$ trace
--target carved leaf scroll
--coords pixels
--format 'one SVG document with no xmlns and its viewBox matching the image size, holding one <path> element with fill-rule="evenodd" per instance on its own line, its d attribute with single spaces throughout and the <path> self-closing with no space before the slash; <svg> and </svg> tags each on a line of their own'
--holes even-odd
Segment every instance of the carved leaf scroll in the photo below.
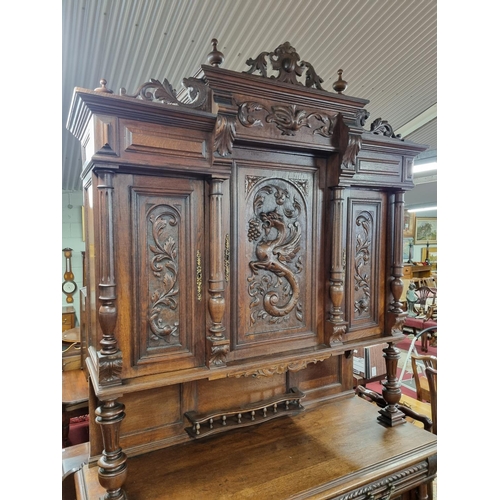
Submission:
<svg viewBox="0 0 500 500">
<path fill-rule="evenodd" d="M 370 129 L 371 134 L 382 135 L 388 137 L 399 139 L 403 141 L 400 134 L 395 135 L 392 127 L 387 121 L 380 119 L 382 118 L 378 118 L 372 122 Z"/>
<path fill-rule="evenodd" d="M 149 220 L 150 224 L 149 229 L 152 242 L 148 247 L 151 253 L 150 264 L 152 275 L 149 279 L 151 292 L 150 298 L 151 304 L 149 311 L 149 325 L 151 330 L 150 345 L 156 345 L 160 340 L 168 344 L 178 343 L 179 332 L 178 303 L 179 294 L 178 283 L 178 260 L 176 240 L 177 232 L 173 234 L 169 232 L 168 228 L 177 228 L 179 221 L 179 215 L 172 207 L 164 206 L 157 206 L 151 213 Z"/>
<path fill-rule="evenodd" d="M 299 108 L 295 105 L 283 106 L 271 106 L 270 109 L 258 102 L 245 102 L 238 105 L 238 118 L 241 124 L 246 127 L 263 127 L 263 120 L 268 123 L 275 123 L 277 128 L 281 131 L 282 135 L 295 136 L 297 131 L 304 127 L 313 128 L 314 120 L 320 121 L 321 125 L 313 129 L 313 134 L 318 134 L 324 137 L 328 137 L 332 136 L 336 120 L 336 116 L 332 117 L 324 114 L 313 112 L 308 112 Z M 254 114 L 264 111 L 263 115 L 261 119 Z"/>
<path fill-rule="evenodd" d="M 149 101 L 158 101 L 167 104 L 176 105 L 198 109 L 204 109 L 207 101 L 207 87 L 203 81 L 192 77 L 188 78 L 184 78 L 182 82 L 187 91 L 190 102 L 178 99 L 176 90 L 172 86 L 166 78 L 161 82 L 153 78 L 148 82 L 141 85 L 135 93 L 131 95 L 127 95 L 125 87 L 120 89 L 120 95 L 126 97 L 138 98 Z"/>
<path fill-rule="evenodd" d="M 356 225 L 361 229 L 356 235 L 354 284 L 355 284 L 356 297 L 354 303 L 354 309 L 359 315 L 369 311 L 371 291 L 371 269 L 370 265 L 372 256 L 371 245 L 372 247 L 373 218 L 369 212 L 363 210 L 356 219 Z"/>
<path fill-rule="evenodd" d="M 216 125 L 214 143 L 213 149 L 221 156 L 224 157 L 231 154 L 236 135 L 235 128 L 235 117 L 227 117 L 223 115 L 218 115 Z"/>
</svg>

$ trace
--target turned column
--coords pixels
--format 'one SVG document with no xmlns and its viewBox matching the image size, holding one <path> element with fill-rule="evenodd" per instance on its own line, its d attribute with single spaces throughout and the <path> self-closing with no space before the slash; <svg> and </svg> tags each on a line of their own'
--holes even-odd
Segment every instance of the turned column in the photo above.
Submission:
<svg viewBox="0 0 500 500">
<path fill-rule="evenodd" d="M 332 306 L 328 320 L 333 326 L 330 336 L 329 343 L 332 348 L 335 343 L 342 342 L 342 338 L 346 331 L 347 322 L 343 319 L 344 312 L 341 307 L 344 296 L 346 256 L 343 241 L 343 222 L 344 200 L 343 196 L 344 192 L 344 188 L 337 187 L 332 189 L 333 218 L 332 223 L 331 262 L 329 295 Z"/>
<path fill-rule="evenodd" d="M 383 349 L 386 366 L 386 379 L 382 383 L 383 387 L 382 391 L 382 395 L 388 406 L 378 411 L 380 415 L 377 419 L 384 425 L 392 427 L 406 422 L 404 415 L 397 407 L 401 397 L 401 391 L 397 376 L 397 368 L 400 357 L 400 351 L 396 348 L 392 342 L 389 342 L 387 347 Z"/>
<path fill-rule="evenodd" d="M 391 206 L 393 218 L 389 218 L 393 226 L 387 229 L 392 233 L 392 253 L 390 290 L 392 295 L 392 299 L 389 305 L 388 312 L 388 328 L 393 336 L 394 335 L 401 332 L 407 314 L 403 310 L 403 305 L 401 298 L 403 287 L 403 283 L 402 279 L 403 273 L 403 238 L 404 216 L 404 193 L 400 191 L 393 196 Z"/>
<path fill-rule="evenodd" d="M 121 386 L 122 355 L 115 334 L 115 330 L 117 318 L 113 221 L 113 186 L 114 172 L 103 170 L 97 173 L 97 193 L 98 197 L 96 207 L 99 220 L 97 226 L 100 230 L 97 245 L 100 279 L 98 285 L 98 318 L 102 333 L 102 337 L 100 341 L 100 349 L 97 353 L 98 361 L 98 387 Z M 104 500 L 126 500 L 126 495 L 122 488 L 127 472 L 126 457 L 119 445 L 119 432 L 120 424 L 125 416 L 124 405 L 116 401 L 117 396 L 107 398 L 100 398 L 102 404 L 96 408 L 96 422 L 100 426 L 103 438 L 104 448 L 102 455 L 98 462 L 98 476 L 100 484 L 107 490 Z"/>
<path fill-rule="evenodd" d="M 209 359 L 208 363 L 210 367 L 221 367 L 226 365 L 226 357 L 229 350 L 229 340 L 224 336 L 225 328 L 223 324 L 223 320 L 225 309 L 225 299 L 224 295 L 225 289 L 224 283 L 225 279 L 225 256 L 228 250 L 222 236 L 222 186 L 224 179 L 216 178 L 211 180 L 210 191 L 210 227 L 209 231 L 210 239 L 210 260 L 209 291 L 208 307 L 211 323 L 208 336 L 207 336 Z"/>
</svg>

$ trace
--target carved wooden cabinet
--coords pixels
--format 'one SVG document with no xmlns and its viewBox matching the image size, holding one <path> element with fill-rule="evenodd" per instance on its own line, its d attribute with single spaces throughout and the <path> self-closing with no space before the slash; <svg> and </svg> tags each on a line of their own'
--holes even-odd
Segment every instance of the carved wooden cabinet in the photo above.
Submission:
<svg viewBox="0 0 500 500">
<path fill-rule="evenodd" d="M 426 147 L 396 138 L 389 124 L 378 118 L 365 130 L 367 100 L 344 95 L 341 74 L 333 92 L 325 91 L 311 64 L 303 62 L 289 42 L 254 59 L 248 74 L 221 69 L 222 56 L 215 46 L 197 75 L 184 81 L 186 90 L 176 95 L 167 80 L 146 82 L 134 93 L 112 93 L 103 79 L 98 90 L 75 89 L 67 128 L 81 141 L 86 224 L 86 351 L 91 393 L 90 406 L 97 416 L 90 429 L 90 470 L 95 473 L 109 498 L 126 498 L 128 460 L 140 458 L 144 453 L 179 446 L 197 447 L 195 439 L 232 429 L 236 441 L 241 428 L 286 415 L 294 415 L 352 397 L 352 353 L 354 349 L 387 342 L 388 379 L 383 392 L 389 406 L 380 412 L 379 421 L 391 428 L 404 421 L 397 407 L 400 394 L 396 378 L 397 350 L 393 345 L 402 338 L 402 241 L 404 192 L 413 187 L 411 169 L 413 158 Z M 435 471 L 429 465 L 419 480 L 399 489 L 402 494 L 431 480 Z M 279 76 L 268 79 L 263 62 L 268 56 Z M 436 453 L 432 438 L 427 459 Z M 305 85 L 297 79 L 307 67 Z"/>
</svg>

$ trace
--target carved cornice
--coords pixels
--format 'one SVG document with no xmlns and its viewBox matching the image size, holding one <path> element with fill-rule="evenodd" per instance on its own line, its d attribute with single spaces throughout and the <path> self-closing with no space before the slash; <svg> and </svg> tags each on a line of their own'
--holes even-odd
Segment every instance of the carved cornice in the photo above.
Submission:
<svg viewBox="0 0 500 500">
<path fill-rule="evenodd" d="M 263 77 L 267 78 L 267 57 L 270 61 L 274 70 L 278 71 L 278 77 L 270 76 L 269 78 L 282 82 L 297 85 L 305 85 L 296 79 L 301 76 L 303 72 L 306 68 L 305 87 L 314 87 L 320 90 L 324 90 L 321 84 L 324 80 L 318 75 L 311 64 L 305 61 L 300 61 L 300 56 L 289 42 L 285 42 L 271 52 L 262 52 L 254 59 L 250 58 L 245 62 L 251 68 L 245 72 L 251 74 L 258 70 Z"/>
<path fill-rule="evenodd" d="M 125 88 L 120 89 L 119 95 L 125 97 L 137 98 L 149 101 L 158 101 L 165 104 L 182 106 L 188 108 L 205 110 L 206 106 L 208 92 L 207 87 L 202 80 L 191 77 L 189 78 L 184 78 L 182 82 L 187 91 L 190 102 L 179 101 L 177 97 L 177 91 L 172 86 L 166 78 L 161 82 L 153 78 L 148 82 L 141 85 L 134 94 L 128 95 Z"/>
</svg>

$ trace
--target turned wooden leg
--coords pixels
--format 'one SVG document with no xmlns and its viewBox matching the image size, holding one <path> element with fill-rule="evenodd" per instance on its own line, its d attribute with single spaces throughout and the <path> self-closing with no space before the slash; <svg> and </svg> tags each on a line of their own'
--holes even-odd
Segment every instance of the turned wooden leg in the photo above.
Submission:
<svg viewBox="0 0 500 500">
<path fill-rule="evenodd" d="M 406 422 L 404 415 L 397 406 L 401 397 L 401 391 L 397 376 L 397 367 L 400 356 L 400 351 L 396 348 L 392 342 L 389 342 L 387 348 L 383 349 L 387 372 L 386 379 L 383 383 L 382 395 L 387 404 L 386 408 L 380 410 L 378 420 L 384 425 L 392 427 Z"/>
<path fill-rule="evenodd" d="M 102 402 L 104 403 L 96 409 L 96 421 L 100 426 L 103 438 L 104 446 L 103 454 L 98 461 L 98 476 L 100 484 L 107 490 L 104 500 L 127 500 L 126 492 L 122 488 L 126 478 L 127 472 L 126 456 L 119 445 L 119 432 L 121 421 L 125 418 L 124 405 L 113 399 Z"/>
<path fill-rule="evenodd" d="M 419 500 L 432 500 L 432 482 L 430 483 L 424 483 L 419 486 Z"/>
</svg>

